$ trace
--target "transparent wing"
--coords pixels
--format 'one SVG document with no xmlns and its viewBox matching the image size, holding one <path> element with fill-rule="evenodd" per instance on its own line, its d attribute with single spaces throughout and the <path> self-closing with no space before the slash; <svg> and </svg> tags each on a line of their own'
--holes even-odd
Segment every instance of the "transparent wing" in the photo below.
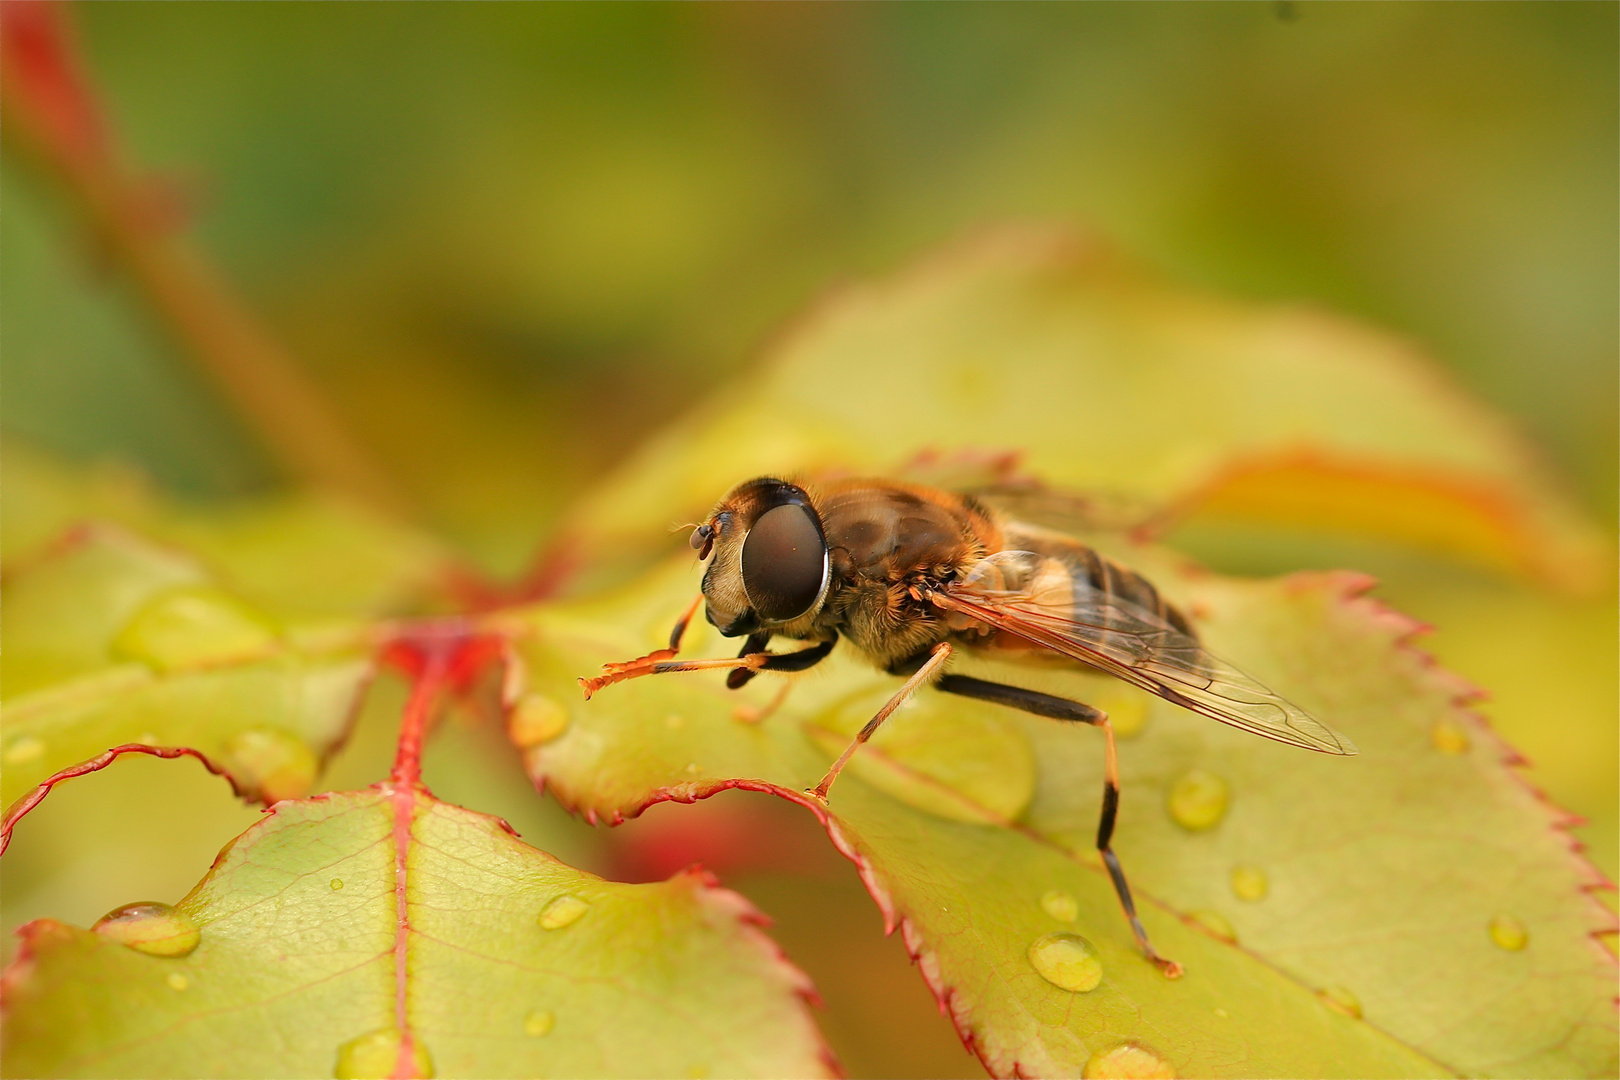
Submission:
<svg viewBox="0 0 1620 1080">
<path fill-rule="evenodd" d="M 1194 712 L 1273 740 L 1326 753 L 1346 755 L 1357 753 L 1354 744 L 1242 671 L 1208 652 L 1196 639 L 1172 627 L 1152 612 L 1099 590 L 1074 587 L 1074 575 L 1060 559 L 1022 551 L 996 553 L 981 561 L 968 576 L 927 594 L 928 601 L 941 609 L 958 613 L 1101 670 Z"/>
</svg>

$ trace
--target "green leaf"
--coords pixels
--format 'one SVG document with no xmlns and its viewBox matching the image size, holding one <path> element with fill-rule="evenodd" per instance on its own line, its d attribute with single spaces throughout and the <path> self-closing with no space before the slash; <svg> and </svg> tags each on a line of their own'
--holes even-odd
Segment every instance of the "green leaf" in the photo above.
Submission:
<svg viewBox="0 0 1620 1080">
<path fill-rule="evenodd" d="M 580 549 L 599 559 L 648 550 L 669 521 L 692 521 L 734 484 L 753 475 L 828 469 L 889 475 L 923 449 L 1016 451 L 1031 471 L 1061 489 L 1126 495 L 1175 521 L 1197 512 L 1271 528 L 1286 526 L 1386 537 L 1587 591 L 1612 574 L 1611 545 L 1534 464 L 1535 453 L 1497 417 L 1443 382 L 1408 343 L 1318 311 L 1239 304 L 1160 282 L 1095 241 L 1045 229 L 997 231 L 937 255 L 892 279 L 845 289 L 805 317 L 771 351 L 767 363 L 648 443 L 582 506 L 573 523 Z"/>
<path fill-rule="evenodd" d="M 828 828 L 906 941 L 936 992 L 993 1074 L 1108 1075 L 1122 1046 L 1143 1048 L 1181 1075 L 1610 1075 L 1616 1069 L 1612 959 L 1591 936 L 1613 921 L 1585 892 L 1598 883 L 1549 808 L 1510 772 L 1511 755 L 1463 705 L 1472 691 L 1407 646 L 1416 625 L 1360 596 L 1367 582 L 1348 575 L 1307 575 L 1250 583 L 1185 571 L 1163 552 L 1119 551 L 1193 613 L 1209 645 L 1354 738 L 1360 757 L 1334 758 L 1257 740 L 1100 677 L 966 661 L 958 670 L 1073 696 L 1109 709 L 1134 736 L 1122 742 L 1123 802 L 1115 846 L 1134 885 L 1150 936 L 1188 972 L 1170 982 L 1138 954 L 1093 847 L 1101 790 L 1101 739 L 1095 732 L 930 692 L 900 711 L 856 757 L 831 793 Z M 800 799 L 846 739 L 898 685 L 845 652 L 796 682 L 777 713 L 756 724 L 738 706 L 766 708 L 775 689 L 768 676 L 731 695 L 717 673 L 638 678 L 581 701 L 573 677 L 658 646 L 698 585 L 689 554 L 611 596 L 531 612 L 511 728 L 534 778 L 592 818 L 621 819 L 660 799 L 688 800 L 740 785 Z M 1063 989 L 1038 974 L 1029 951 L 1053 932 L 1083 936 L 1101 961 L 1101 985 L 1083 994 Z M 727 644 L 707 627 L 693 626 L 688 655 L 722 655 Z"/>
<path fill-rule="evenodd" d="M 187 506 L 151 491 L 137 472 L 116 466 L 70 467 L 14 439 L 5 443 L 7 466 L 6 515 L 0 537 L 8 566 L 28 563 L 68 531 L 91 522 L 115 523 L 148 539 L 181 548 L 200 561 L 219 582 L 279 620 L 294 621 L 408 613 L 434 602 L 444 590 L 450 559 L 442 544 L 351 502 L 318 493 L 282 495 L 205 508 Z"/>
<path fill-rule="evenodd" d="M 87 527 L 21 568 L 7 581 L 7 645 L 0 666 L 6 692 L 0 792 L 11 828 L 17 801 L 55 774 L 123 746 L 190 748 L 228 775 L 242 795 L 268 802 L 308 792 L 323 757 L 340 741 L 373 668 L 362 638 L 351 628 L 296 635 L 217 581 L 198 560 L 158 547 L 111 526 Z"/>
<path fill-rule="evenodd" d="M 612 883 L 574 869 L 522 843 L 497 820 L 439 802 L 421 791 L 399 793 L 382 787 L 281 804 L 229 846 L 196 889 L 171 910 L 148 904 L 88 931 L 43 919 L 22 930 L 26 950 L 5 980 L 6 1076 L 392 1076 L 402 1055 L 416 1076 L 811 1076 L 833 1071 L 805 1005 L 808 983 L 755 927 L 760 919 L 744 900 L 692 872 L 646 886 Z M 396 876 L 396 836 L 407 835 L 402 876 Z"/>
</svg>

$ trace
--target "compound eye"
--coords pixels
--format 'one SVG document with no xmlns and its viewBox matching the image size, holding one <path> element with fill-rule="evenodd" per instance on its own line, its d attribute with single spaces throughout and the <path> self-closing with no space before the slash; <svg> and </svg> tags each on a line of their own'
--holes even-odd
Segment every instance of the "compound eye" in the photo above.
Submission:
<svg viewBox="0 0 1620 1080">
<path fill-rule="evenodd" d="M 750 603 L 761 618 L 769 622 L 786 622 L 805 614 L 820 595 L 827 568 L 826 553 L 820 530 L 806 507 L 796 503 L 776 506 L 759 517 L 746 536 L 741 555 L 742 583 Z"/>
</svg>

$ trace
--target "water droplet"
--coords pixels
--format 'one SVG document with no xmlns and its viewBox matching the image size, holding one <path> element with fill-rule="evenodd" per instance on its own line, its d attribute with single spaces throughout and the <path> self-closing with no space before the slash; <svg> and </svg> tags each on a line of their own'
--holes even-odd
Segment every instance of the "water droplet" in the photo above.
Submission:
<svg viewBox="0 0 1620 1080">
<path fill-rule="evenodd" d="M 540 926 L 548 931 L 566 927 L 576 922 L 585 915 L 589 908 L 589 903 L 568 893 L 554 898 L 545 905 L 538 919 Z"/>
<path fill-rule="evenodd" d="M 187 989 L 189 985 L 189 979 L 183 974 L 179 972 L 170 972 L 165 979 L 167 985 L 176 991 L 183 991 Z"/>
<path fill-rule="evenodd" d="M 1092 1055 L 1083 1067 L 1082 1077 L 1086 1080 L 1173 1080 L 1175 1073 L 1173 1066 L 1156 1052 L 1140 1044 L 1128 1043 Z"/>
<path fill-rule="evenodd" d="M 524 1030 L 526 1034 L 537 1037 L 547 1035 L 554 1028 L 555 1018 L 552 1012 L 545 1010 L 536 1010 L 528 1014 L 524 1021 Z"/>
<path fill-rule="evenodd" d="M 403 1041 L 399 1028 L 388 1027 L 373 1031 L 349 1041 L 339 1048 L 334 1069 L 335 1080 L 383 1080 L 394 1075 Z M 411 1046 L 411 1063 L 414 1076 L 421 1078 L 430 1078 L 434 1075 L 431 1059 L 420 1039 L 413 1039 Z"/>
<path fill-rule="evenodd" d="M 685 718 L 679 714 L 668 714 L 664 719 L 664 723 L 666 727 L 672 730 L 680 730 L 685 724 Z"/>
<path fill-rule="evenodd" d="M 1488 929 L 1491 940 L 1500 948 L 1511 951 L 1523 950 L 1527 945 L 1529 937 L 1528 932 L 1522 923 L 1510 915 L 1498 914 L 1490 920 Z"/>
<path fill-rule="evenodd" d="M 1230 1017 L 1230 1014 L 1225 1008 L 1218 1007 L 1213 1010 L 1215 1016 L 1219 1018 L 1225 1019 Z"/>
<path fill-rule="evenodd" d="M 103 916 L 92 928 L 98 935 L 150 955 L 165 957 L 183 957 L 193 952 L 200 942 L 200 929 L 188 917 L 165 904 L 154 902 L 141 902 L 122 906 Z"/>
<path fill-rule="evenodd" d="M 1252 866 L 1240 866 L 1233 869 L 1231 876 L 1231 889 L 1238 898 L 1248 901 L 1257 901 L 1263 899 L 1269 892 L 1269 880 L 1264 871 Z"/>
<path fill-rule="evenodd" d="M 1236 943 L 1237 937 L 1236 932 L 1228 920 L 1217 912 L 1205 910 L 1191 913 L 1190 919 L 1217 939 L 1232 943 Z"/>
<path fill-rule="evenodd" d="M 1342 986 L 1334 985 L 1320 990 L 1320 996 L 1329 1006 L 1342 1013 L 1353 1018 L 1361 1018 L 1363 1014 L 1360 1001 L 1351 991 Z"/>
<path fill-rule="evenodd" d="M 330 888 L 335 891 L 340 890 L 344 887 L 344 882 L 338 878 L 333 878 L 329 883 Z"/>
<path fill-rule="evenodd" d="M 222 763 L 231 776 L 244 787 L 258 793 L 268 803 L 304 795 L 312 786 L 320 766 L 315 754 L 305 742 L 290 732 L 275 728 L 250 728 L 235 735 L 223 748 Z"/>
<path fill-rule="evenodd" d="M 1207 771 L 1195 769 L 1188 772 L 1173 782 L 1168 792 L 1167 805 L 1171 817 L 1181 826 L 1192 831 L 1208 830 L 1218 823 L 1226 811 L 1229 799 L 1229 787 L 1223 779 Z"/>
<path fill-rule="evenodd" d="M 1461 755 L 1469 749 L 1470 741 L 1466 732 L 1457 724 L 1448 720 L 1441 720 L 1434 724 L 1430 733 L 1431 742 L 1435 749 L 1444 754 L 1451 755 Z"/>
<path fill-rule="evenodd" d="M 2 760 L 5 765 L 21 765 L 38 759 L 45 754 L 47 747 L 46 743 L 36 736 L 24 735 L 12 741 L 5 749 Z"/>
<path fill-rule="evenodd" d="M 535 693 L 528 693 L 523 696 L 511 710 L 507 719 L 507 733 L 512 743 L 520 749 L 526 749 L 552 741 L 562 734 L 570 724 L 570 715 L 565 707 L 550 697 Z"/>
<path fill-rule="evenodd" d="M 144 604 L 113 640 L 112 651 L 120 657 L 137 660 L 163 671 L 261 655 L 276 647 L 277 630 L 260 615 L 226 592 L 210 586 L 186 585 L 163 591 Z"/>
<path fill-rule="evenodd" d="M 1071 992 L 1089 992 L 1099 985 L 1102 977 L 1102 964 L 1094 946 L 1084 938 L 1070 933 L 1052 933 L 1039 938 L 1028 947 L 1027 954 L 1030 963 L 1041 976 L 1054 985 Z"/>
<path fill-rule="evenodd" d="M 1108 714 L 1110 724 L 1119 738 L 1131 739 L 1139 735 L 1145 729 L 1149 715 L 1149 703 L 1145 694 L 1122 688 L 1118 693 L 1112 690 L 1088 695 L 1087 701 Z"/>
<path fill-rule="evenodd" d="M 1053 889 L 1044 894 L 1040 900 L 1040 906 L 1051 917 L 1063 922 L 1072 922 L 1079 916 L 1077 900 L 1070 894 L 1061 890 Z"/>
</svg>

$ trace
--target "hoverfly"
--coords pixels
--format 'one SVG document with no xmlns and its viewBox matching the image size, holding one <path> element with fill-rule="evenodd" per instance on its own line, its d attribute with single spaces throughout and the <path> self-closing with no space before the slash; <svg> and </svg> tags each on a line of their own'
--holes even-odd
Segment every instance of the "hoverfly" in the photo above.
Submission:
<svg viewBox="0 0 1620 1080">
<path fill-rule="evenodd" d="M 841 638 L 904 683 L 853 740 L 810 794 L 822 801 L 850 757 L 907 698 L 923 685 L 1047 717 L 1097 726 L 1105 736 L 1105 778 L 1096 844 L 1140 949 L 1173 978 L 1181 968 L 1155 952 L 1138 918 L 1129 887 L 1111 843 L 1120 794 L 1114 733 L 1106 713 L 1077 701 L 944 671 L 953 653 L 964 649 L 1006 659 L 1060 659 L 1114 676 L 1184 708 L 1270 739 L 1329 754 L 1355 754 L 1352 742 L 1200 645 L 1196 629 L 1145 578 L 1061 532 L 1014 520 L 982 498 L 891 480 L 847 480 L 811 487 L 764 476 L 733 488 L 691 535 L 691 545 L 707 563 L 700 595 L 676 624 L 667 647 L 631 661 L 606 665 L 602 675 L 580 680 L 587 697 L 607 685 L 646 674 L 728 669 L 727 686 L 739 688 L 761 671 L 803 672 L 826 657 Z M 704 600 L 706 617 L 725 636 L 746 638 L 736 659 L 675 661 L 686 626 Z M 766 646 L 775 636 L 812 643 L 796 651 L 773 653 Z"/>
</svg>

